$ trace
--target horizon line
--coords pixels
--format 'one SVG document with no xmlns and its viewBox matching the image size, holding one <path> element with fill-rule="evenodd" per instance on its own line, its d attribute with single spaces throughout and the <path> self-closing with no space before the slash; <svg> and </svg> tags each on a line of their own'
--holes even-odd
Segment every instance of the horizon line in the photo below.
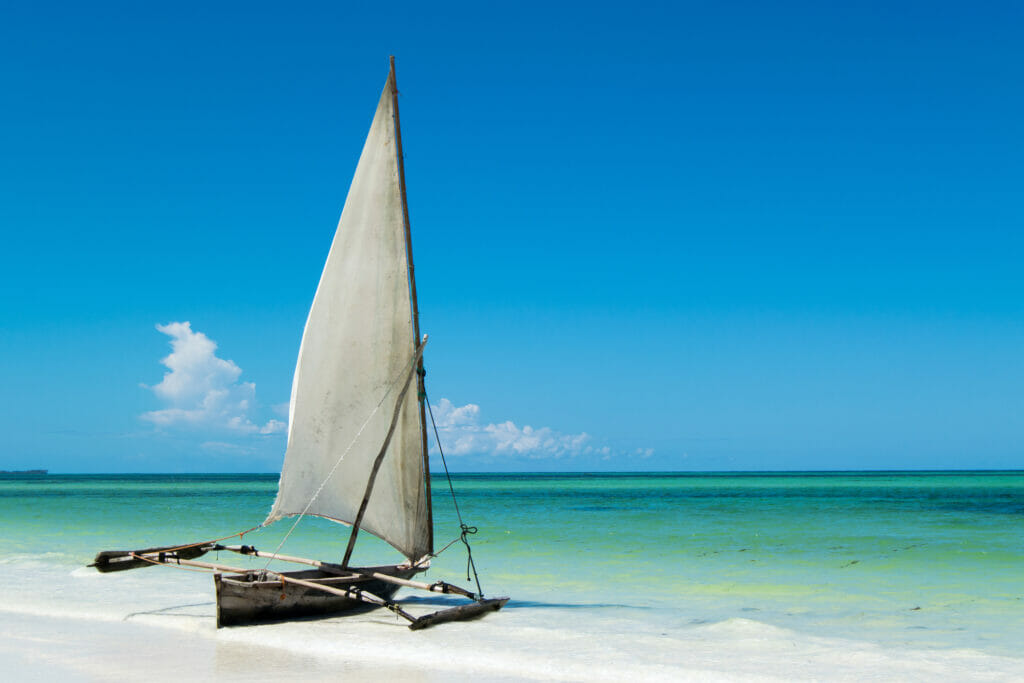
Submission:
<svg viewBox="0 0 1024 683">
<path fill-rule="evenodd" d="M 454 471 L 449 473 L 456 475 L 582 475 L 643 474 L 647 475 L 686 474 L 694 475 L 749 474 L 761 475 L 784 474 L 859 474 L 942 473 L 1024 473 L 1024 467 L 1018 468 L 905 468 L 883 469 L 784 469 L 758 470 L 536 470 L 522 471 L 504 470 Z M 141 472 L 96 472 L 50 471 L 45 468 L 34 468 L 27 470 L 8 470 L 0 473 L 0 477 L 7 475 L 29 476 L 74 475 L 104 476 L 115 475 L 145 475 L 168 476 L 195 475 L 214 475 L 237 476 L 254 475 L 267 476 L 272 475 L 281 476 L 279 471 L 257 471 L 241 472 L 219 471 Z M 446 475 L 445 471 L 430 471 L 431 477 Z M 45 470 L 45 474 L 33 472 L 32 470 Z"/>
</svg>

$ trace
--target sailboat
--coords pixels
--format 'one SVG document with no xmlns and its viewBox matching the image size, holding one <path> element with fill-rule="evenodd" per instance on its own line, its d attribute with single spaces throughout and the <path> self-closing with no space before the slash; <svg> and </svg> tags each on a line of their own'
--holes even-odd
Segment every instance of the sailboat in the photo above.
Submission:
<svg viewBox="0 0 1024 683">
<path fill-rule="evenodd" d="M 477 582 L 476 592 L 441 581 L 429 583 L 412 579 L 429 567 L 434 550 L 429 459 L 427 447 L 423 353 L 427 338 L 420 335 L 393 56 L 388 74 L 305 325 L 292 386 L 287 445 L 276 499 L 266 520 L 255 529 L 292 517 L 296 519 L 275 552 L 259 551 L 248 545 L 225 545 L 221 542 L 252 530 L 211 541 L 130 551 L 102 551 L 91 565 L 103 573 L 163 564 L 214 572 L 218 627 L 343 613 L 370 605 L 389 609 L 417 629 L 447 621 L 474 618 L 503 607 L 509 598 L 484 598 Z M 318 516 L 352 527 L 341 562 L 321 561 L 281 554 L 281 548 L 302 516 Z M 349 565 L 359 531 L 365 531 L 389 543 L 407 559 L 401 564 L 363 567 Z M 392 599 L 401 587 L 462 596 L 470 602 L 416 617 Z M 227 551 L 268 559 L 262 570 L 196 560 L 210 551 Z M 269 571 L 271 560 L 307 565 L 307 570 Z M 462 524 L 462 541 L 469 528 Z"/>
</svg>

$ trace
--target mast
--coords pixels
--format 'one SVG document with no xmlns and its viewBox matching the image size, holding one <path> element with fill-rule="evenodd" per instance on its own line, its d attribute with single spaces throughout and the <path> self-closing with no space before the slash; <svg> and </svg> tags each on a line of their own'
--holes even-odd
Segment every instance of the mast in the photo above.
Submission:
<svg viewBox="0 0 1024 683">
<path fill-rule="evenodd" d="M 417 294 L 414 268 L 409 213 L 407 201 L 404 168 L 404 158 L 400 125 L 397 82 L 395 68 L 395 59 L 392 54 L 389 58 L 389 77 L 392 83 L 392 93 L 400 196 L 402 206 L 414 333 L 414 350 L 421 344 Z M 430 552 L 434 550 L 430 469 L 427 441 L 425 406 L 425 369 L 421 355 L 417 367 L 417 392 L 420 415 L 421 437 L 424 478 L 424 487 Z"/>
<path fill-rule="evenodd" d="M 423 402 L 413 394 L 413 379 L 421 367 L 418 316 L 410 274 L 407 203 L 403 200 L 396 124 L 393 71 L 389 70 L 364 144 L 306 322 L 292 386 L 288 442 L 276 499 L 266 523 L 288 516 L 318 515 L 375 534 L 414 561 L 432 552 L 429 499 L 425 495 Z M 377 449 L 388 441 L 388 414 L 379 410 L 397 388 L 400 376 L 407 382 L 391 444 L 396 456 L 376 465 Z M 375 486 L 381 491 L 365 506 L 360 502 L 371 495 Z M 416 393 L 424 385 L 416 381 Z"/>
</svg>

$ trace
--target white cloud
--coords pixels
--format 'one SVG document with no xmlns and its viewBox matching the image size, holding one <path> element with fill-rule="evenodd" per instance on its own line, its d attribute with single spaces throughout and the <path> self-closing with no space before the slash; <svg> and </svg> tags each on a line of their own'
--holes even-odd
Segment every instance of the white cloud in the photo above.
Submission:
<svg viewBox="0 0 1024 683">
<path fill-rule="evenodd" d="M 254 423 L 248 416 L 255 405 L 255 385 L 251 382 L 238 382 L 243 370 L 232 361 L 216 357 L 217 344 L 202 333 L 191 329 L 188 321 L 155 326 L 158 331 L 171 337 L 172 353 L 160 361 L 168 370 L 160 383 L 149 388 L 168 406 L 162 409 L 144 413 L 141 418 L 161 427 L 177 426 L 208 430 L 218 430 L 238 434 L 269 434 L 281 431 L 287 426 L 283 421 L 272 419 L 262 425 Z"/>
<path fill-rule="evenodd" d="M 599 452 L 607 452 L 607 448 L 597 449 L 590 445 L 591 437 L 584 432 L 577 434 L 564 434 L 547 427 L 535 428 L 527 425 L 519 428 L 512 420 L 499 423 L 480 424 L 480 407 L 472 403 L 457 408 L 447 398 L 442 398 L 438 405 L 432 406 L 434 415 L 445 452 L 454 455 L 496 455 L 521 456 L 535 458 L 559 458 Z"/>
<path fill-rule="evenodd" d="M 254 449 L 250 447 L 233 443 L 218 441 L 207 441 L 200 444 L 200 448 L 206 451 L 217 453 L 232 455 L 248 455 L 253 453 Z"/>
<path fill-rule="evenodd" d="M 271 419 L 259 429 L 259 434 L 271 434 L 284 431 L 287 426 L 287 423 L 275 419 Z"/>
</svg>

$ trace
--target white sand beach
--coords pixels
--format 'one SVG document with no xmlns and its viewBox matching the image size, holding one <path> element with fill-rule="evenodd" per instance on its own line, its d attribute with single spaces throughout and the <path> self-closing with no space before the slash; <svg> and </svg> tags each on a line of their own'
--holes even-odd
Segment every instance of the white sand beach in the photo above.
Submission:
<svg viewBox="0 0 1024 683">
<path fill-rule="evenodd" d="M 653 681 L 785 681 L 798 680 L 1007 681 L 1024 679 L 1024 659 L 997 656 L 967 649 L 907 649 L 845 639 L 816 637 L 746 619 L 731 619 L 717 623 L 691 624 L 676 610 L 641 610 L 611 606 L 511 604 L 506 610 L 475 622 L 449 624 L 414 633 L 381 609 L 351 617 L 216 630 L 209 577 L 197 574 L 140 573 L 131 575 L 103 575 L 51 565 L 6 563 L 22 580 L 15 591 L 8 582 L 0 612 L 0 640 L 6 680 L 122 681 L 128 679 L 155 681 L 201 680 L 246 681 L 289 678 L 308 680 L 510 681 L 523 680 L 590 681 L 648 680 Z M 410 610 L 430 608 L 424 601 L 411 599 Z"/>
</svg>

